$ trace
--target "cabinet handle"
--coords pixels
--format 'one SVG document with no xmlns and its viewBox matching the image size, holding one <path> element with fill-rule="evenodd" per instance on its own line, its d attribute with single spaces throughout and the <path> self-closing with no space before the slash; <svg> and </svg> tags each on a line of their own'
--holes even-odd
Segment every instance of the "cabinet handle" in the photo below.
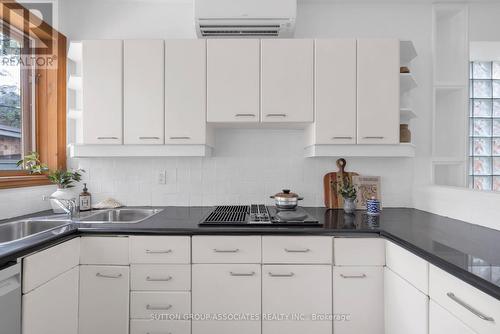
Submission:
<svg viewBox="0 0 500 334">
<path fill-rule="evenodd" d="M 240 114 L 235 114 L 235 117 L 256 117 L 256 115 L 254 114 L 248 114 L 250 113 L 246 114 L 242 113 Z"/>
<path fill-rule="evenodd" d="M 108 139 L 116 140 L 120 138 L 116 137 L 110 136 L 112 137 L 97 137 L 98 140 L 110 140 Z"/>
<path fill-rule="evenodd" d="M 216 253 L 235 253 L 239 252 L 239 249 L 235 248 L 237 249 L 216 249 L 216 248 L 212 250 Z"/>
<path fill-rule="evenodd" d="M 148 310 L 168 310 L 172 308 L 174 306 L 170 304 L 169 305 L 161 306 L 155 306 L 148 304 L 146 306 L 147 311 Z"/>
<path fill-rule="evenodd" d="M 188 136 L 172 136 L 174 137 L 169 137 L 169 139 L 174 140 L 188 140 L 192 138 Z"/>
<path fill-rule="evenodd" d="M 255 272 L 251 271 L 253 272 L 245 273 L 240 273 L 230 272 L 230 275 L 236 277 L 247 277 L 254 276 L 255 274 Z"/>
<path fill-rule="evenodd" d="M 290 249 L 284 248 L 285 252 L 292 253 L 306 253 L 310 252 L 310 249 L 309 248 L 301 249 Z"/>
<path fill-rule="evenodd" d="M 155 278 L 148 276 L 146 277 L 146 281 L 155 282 L 164 282 L 172 280 L 174 278 L 171 276 L 157 278 Z"/>
<path fill-rule="evenodd" d="M 382 136 L 365 136 L 367 137 L 363 137 L 363 139 L 378 139 L 380 140 L 386 138 Z"/>
<path fill-rule="evenodd" d="M 296 275 L 292 272 L 283 274 L 277 274 L 270 272 L 268 273 L 270 277 L 292 277 Z"/>
<path fill-rule="evenodd" d="M 139 137 L 140 140 L 158 140 L 161 138 L 159 137 L 154 136 L 152 137 Z"/>
<path fill-rule="evenodd" d="M 107 274 L 103 274 L 98 272 L 96 275 L 96 277 L 107 278 L 112 279 L 116 279 L 122 277 L 122 274 L 121 273 L 114 275 Z"/>
<path fill-rule="evenodd" d="M 331 138 L 332 140 L 341 139 L 347 140 L 349 139 L 353 139 L 353 137 L 351 136 L 335 136 Z"/>
<path fill-rule="evenodd" d="M 348 275 L 340 274 L 341 277 L 345 279 L 362 279 L 367 277 L 366 274 L 356 275 Z"/>
<path fill-rule="evenodd" d="M 163 254 L 172 253 L 172 249 L 164 250 L 149 250 L 147 249 L 145 250 L 146 254 Z"/>
<path fill-rule="evenodd" d="M 455 302 L 469 311 L 481 319 L 490 322 L 494 322 L 495 320 L 494 318 L 487 316 L 459 298 L 453 293 L 448 291 L 447 296 Z"/>
<path fill-rule="evenodd" d="M 287 117 L 287 114 L 281 113 L 277 113 L 273 114 L 266 114 L 266 117 Z"/>
</svg>

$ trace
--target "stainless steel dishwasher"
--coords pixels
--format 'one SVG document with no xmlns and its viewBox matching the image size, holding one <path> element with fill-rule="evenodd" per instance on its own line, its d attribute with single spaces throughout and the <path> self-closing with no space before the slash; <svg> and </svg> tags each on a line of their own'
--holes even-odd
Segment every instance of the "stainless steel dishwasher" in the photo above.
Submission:
<svg viewBox="0 0 500 334">
<path fill-rule="evenodd" d="M 21 287 L 21 267 L 20 263 L 14 263 L 0 268 L 0 334 L 21 334 L 21 300 L 22 296 Z"/>
</svg>

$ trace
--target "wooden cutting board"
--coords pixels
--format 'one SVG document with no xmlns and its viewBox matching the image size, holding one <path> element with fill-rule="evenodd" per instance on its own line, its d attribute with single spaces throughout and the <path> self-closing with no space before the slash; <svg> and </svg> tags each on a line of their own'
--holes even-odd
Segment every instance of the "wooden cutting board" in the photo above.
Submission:
<svg viewBox="0 0 500 334">
<path fill-rule="evenodd" d="M 345 171 L 347 163 L 345 159 L 337 159 L 336 164 L 339 169 L 337 172 L 331 172 L 326 174 L 323 181 L 324 185 L 324 203 L 326 208 L 332 209 L 336 209 L 343 208 L 343 204 L 344 202 L 343 197 L 339 195 L 338 190 L 342 184 L 347 181 L 352 183 L 352 177 L 359 175 L 358 173 Z"/>
</svg>

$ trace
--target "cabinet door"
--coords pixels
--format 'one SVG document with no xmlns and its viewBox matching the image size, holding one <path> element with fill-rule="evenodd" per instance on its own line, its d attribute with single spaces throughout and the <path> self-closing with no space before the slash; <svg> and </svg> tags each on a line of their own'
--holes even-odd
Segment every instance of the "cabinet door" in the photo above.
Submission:
<svg viewBox="0 0 500 334">
<path fill-rule="evenodd" d="M 258 122 L 259 118 L 260 54 L 260 47 L 259 40 L 247 39 L 207 39 L 207 122 Z"/>
<path fill-rule="evenodd" d="M 429 307 L 429 334 L 441 334 L 445 333 L 462 334 L 475 334 L 475 332 L 473 331 L 457 318 L 450 313 L 432 300 L 431 299 Z"/>
<path fill-rule="evenodd" d="M 399 276 L 386 267 L 384 270 L 384 286 L 385 318 L 385 334 L 398 334 L 402 333 L 411 334 L 427 334 L 428 322 L 428 307 L 429 301 L 428 297 Z"/>
<path fill-rule="evenodd" d="M 328 318 L 323 320 L 313 319 L 311 315 L 332 315 L 332 267 L 328 265 L 264 265 L 262 271 L 262 310 L 264 315 L 272 315 L 268 319 L 264 318 L 262 324 L 263 334 L 297 334 L 301 333 L 332 334 L 332 320 Z M 282 319 L 277 319 L 272 316 L 281 314 L 288 315 L 294 318 Z"/>
<path fill-rule="evenodd" d="M 359 39 L 357 49 L 357 79 L 357 128 L 358 144 L 399 144 L 399 126 L 400 88 L 399 84 L 400 44 L 397 39 Z"/>
<path fill-rule="evenodd" d="M 192 308 L 193 314 L 261 314 L 261 270 L 260 265 L 254 264 L 194 264 L 192 268 Z M 226 320 L 219 321 L 211 319 L 207 320 L 193 321 L 192 328 L 192 334 L 231 334 L 235 333 L 256 334 L 261 333 L 261 324 L 260 319 Z"/>
<path fill-rule="evenodd" d="M 78 294 L 79 268 L 77 266 L 44 284 L 27 294 L 23 295 L 22 302 L 22 334 L 78 334 Z"/>
<path fill-rule="evenodd" d="M 164 138 L 164 40 L 124 40 L 124 144 L 164 144 Z"/>
<path fill-rule="evenodd" d="M 365 267 L 362 266 L 358 267 L 333 267 L 333 313 L 337 315 L 345 315 L 349 317 L 348 319 L 334 319 L 334 334 L 356 334 L 361 333 L 384 334 L 384 298 L 383 267 L 379 266 L 373 266 Z"/>
<path fill-rule="evenodd" d="M 261 41 L 261 116 L 263 122 L 313 122 L 313 40 L 299 39 L 267 39 Z"/>
<path fill-rule="evenodd" d="M 165 142 L 169 144 L 206 144 L 206 44 L 205 40 L 178 40 L 166 40 L 165 81 Z"/>
<path fill-rule="evenodd" d="M 352 39 L 339 40 L 327 39 L 317 39 L 315 43 L 315 136 L 313 140 L 315 144 L 356 144 L 356 40 Z"/>
<path fill-rule="evenodd" d="M 80 266 L 80 296 L 79 319 L 79 334 L 93 334 L 97 333 L 116 334 L 128 334 L 129 310 L 129 268 L 124 266 Z"/>
<path fill-rule="evenodd" d="M 83 117 L 82 121 L 83 139 L 83 144 L 123 144 L 123 108 L 122 104 L 123 96 L 123 92 L 122 88 L 123 84 L 122 76 L 123 64 L 123 44 L 121 40 L 93 40 L 91 41 L 83 41 L 83 63 L 82 67 L 83 83 Z"/>
</svg>

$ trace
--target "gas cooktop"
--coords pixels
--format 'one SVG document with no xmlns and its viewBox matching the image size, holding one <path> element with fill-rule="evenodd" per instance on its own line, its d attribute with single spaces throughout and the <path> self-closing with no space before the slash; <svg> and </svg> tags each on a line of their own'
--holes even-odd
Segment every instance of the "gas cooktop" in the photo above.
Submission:
<svg viewBox="0 0 500 334">
<path fill-rule="evenodd" d="M 216 206 L 212 212 L 200 223 L 200 225 L 217 226 L 247 226 L 251 225 L 266 226 L 275 226 L 279 225 L 290 226 L 319 226 L 323 225 L 318 220 L 307 213 L 303 208 L 299 207 L 292 210 L 282 210 L 275 207 L 268 207 L 263 204 L 253 204 L 249 205 L 236 205 Z"/>
</svg>

